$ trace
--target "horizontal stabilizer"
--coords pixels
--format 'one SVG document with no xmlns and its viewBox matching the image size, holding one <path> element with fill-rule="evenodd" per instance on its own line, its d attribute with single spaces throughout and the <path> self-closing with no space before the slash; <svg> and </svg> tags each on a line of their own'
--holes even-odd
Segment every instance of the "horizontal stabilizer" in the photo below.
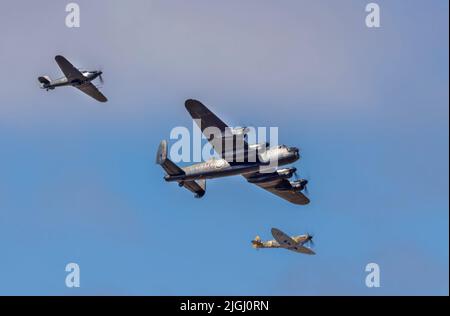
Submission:
<svg viewBox="0 0 450 316">
<path fill-rule="evenodd" d="M 195 181 L 188 181 L 180 182 L 180 186 L 181 185 L 189 190 L 193 193 L 194 193 L 196 198 L 200 198 L 203 197 L 206 192 L 206 181 L 204 180 L 199 180 Z"/>
</svg>

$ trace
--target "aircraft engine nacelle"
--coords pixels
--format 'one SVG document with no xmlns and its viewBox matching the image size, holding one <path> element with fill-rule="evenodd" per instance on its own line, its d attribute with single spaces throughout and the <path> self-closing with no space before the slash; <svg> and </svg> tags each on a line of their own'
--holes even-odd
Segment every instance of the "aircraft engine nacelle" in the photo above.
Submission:
<svg viewBox="0 0 450 316">
<path fill-rule="evenodd" d="M 234 128 L 230 130 L 232 135 L 235 136 L 243 136 L 247 135 L 250 131 L 250 129 L 246 127 L 241 127 L 243 128 Z"/>
<path fill-rule="evenodd" d="M 260 151 L 268 149 L 270 146 L 270 144 L 268 142 L 266 143 L 255 144 L 249 145 L 249 149 L 254 150 Z"/>
<path fill-rule="evenodd" d="M 293 176 L 293 174 L 298 170 L 294 167 L 292 168 L 286 168 L 277 170 L 276 172 L 280 177 L 285 178 L 289 178 Z"/>
<path fill-rule="evenodd" d="M 246 127 L 242 127 L 244 128 L 226 128 L 225 132 L 222 136 L 222 141 L 225 142 L 235 142 L 237 138 L 238 139 L 242 139 L 242 140 L 246 139 L 247 135 L 250 131 L 250 129 Z"/>
<path fill-rule="evenodd" d="M 302 179 L 295 181 L 291 181 L 290 183 L 292 187 L 295 191 L 303 191 L 306 187 L 307 183 L 308 185 L 308 180 L 304 179 Z"/>
<path fill-rule="evenodd" d="M 280 179 L 286 179 L 291 178 L 296 171 L 298 169 L 294 168 L 283 168 L 285 169 L 281 169 L 274 171 L 276 172 L 271 173 L 263 174 L 265 173 L 260 173 L 254 177 L 248 178 L 248 182 L 253 183 L 261 183 L 268 182 Z"/>
</svg>

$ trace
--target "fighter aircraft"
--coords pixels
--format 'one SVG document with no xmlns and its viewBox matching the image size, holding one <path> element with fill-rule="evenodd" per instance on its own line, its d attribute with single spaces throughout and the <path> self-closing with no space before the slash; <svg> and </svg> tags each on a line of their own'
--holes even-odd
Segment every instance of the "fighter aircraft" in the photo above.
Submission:
<svg viewBox="0 0 450 316">
<path fill-rule="evenodd" d="M 313 245 L 312 238 L 313 240 L 313 236 L 309 234 L 291 237 L 290 237 L 278 229 L 272 228 L 271 232 L 275 240 L 265 241 L 267 242 L 262 242 L 260 237 L 256 236 L 252 243 L 253 248 L 257 249 L 266 248 L 282 248 L 301 253 L 311 255 L 315 255 L 314 251 L 304 245 L 309 244 Z"/>
<path fill-rule="evenodd" d="M 59 55 L 54 58 L 66 77 L 58 78 L 60 79 L 51 80 L 49 76 L 42 76 L 38 78 L 42 89 L 51 90 L 61 86 L 72 86 L 77 88 L 88 95 L 100 102 L 106 102 L 107 98 L 90 82 L 98 77 L 103 84 L 102 71 L 81 71 L 74 67 L 65 57 Z"/>
<path fill-rule="evenodd" d="M 296 168 L 273 168 L 273 161 L 277 162 L 277 167 L 295 162 L 300 158 L 299 149 L 295 147 L 288 147 L 284 145 L 270 147 L 270 144 L 259 144 L 251 145 L 247 143 L 245 136 L 248 132 L 248 128 L 230 128 L 204 105 L 196 100 L 186 100 L 185 107 L 219 156 L 210 160 L 182 168 L 167 158 L 167 143 L 164 139 L 160 144 L 157 154 L 157 162 L 166 172 L 164 179 L 169 182 L 178 182 L 180 187 L 184 187 L 194 193 L 196 198 L 202 198 L 206 191 L 206 179 L 210 179 L 236 175 L 242 175 L 248 181 L 292 203 L 299 205 L 306 205 L 311 201 L 301 192 L 306 190 L 307 179 L 288 180 L 296 173 Z M 210 133 L 211 128 L 219 131 L 212 135 Z M 233 146 L 225 146 L 232 139 Z M 246 158 L 253 156 L 257 159 L 251 160 Z M 240 141 L 244 146 L 236 146 Z M 236 159 L 241 156 L 245 159 Z"/>
</svg>

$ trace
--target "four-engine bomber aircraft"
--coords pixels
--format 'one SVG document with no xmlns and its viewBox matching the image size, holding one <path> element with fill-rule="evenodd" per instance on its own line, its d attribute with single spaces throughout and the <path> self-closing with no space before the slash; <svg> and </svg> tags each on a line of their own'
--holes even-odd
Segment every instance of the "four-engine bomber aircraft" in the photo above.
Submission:
<svg viewBox="0 0 450 316">
<path fill-rule="evenodd" d="M 309 234 L 291 237 L 287 235 L 278 229 L 272 228 L 271 232 L 275 240 L 265 241 L 267 242 L 262 242 L 259 236 L 256 236 L 252 243 L 253 248 L 257 249 L 266 248 L 282 248 L 301 253 L 311 255 L 315 255 L 315 252 L 309 248 L 305 246 L 308 243 L 313 244 L 312 240 L 313 236 Z"/>
<path fill-rule="evenodd" d="M 98 77 L 102 83 L 103 82 L 102 75 L 102 71 L 81 71 L 74 67 L 65 57 L 59 55 L 54 58 L 66 77 L 58 78 L 60 79 L 51 80 L 49 76 L 42 76 L 38 78 L 42 89 L 51 90 L 61 86 L 72 86 L 77 88 L 88 95 L 100 102 L 106 102 L 107 98 L 90 82 Z"/>
<path fill-rule="evenodd" d="M 214 149 L 222 158 L 214 159 L 181 168 L 167 158 L 167 141 L 162 141 L 159 147 L 157 155 L 157 162 L 166 172 L 165 180 L 171 182 L 178 182 L 180 186 L 189 189 L 198 199 L 206 193 L 206 179 L 210 179 L 235 175 L 242 175 L 250 182 L 290 202 L 299 205 L 307 205 L 310 201 L 302 192 L 306 187 L 308 181 L 304 179 L 288 181 L 296 172 L 295 168 L 274 169 L 272 162 L 276 161 L 278 166 L 289 164 L 297 161 L 300 157 L 298 148 L 283 145 L 271 147 L 266 144 L 249 145 L 245 140 L 245 136 L 248 132 L 248 128 L 231 129 L 204 105 L 197 100 L 187 100 L 184 105 Z M 244 147 L 234 146 L 230 149 L 225 145 L 230 139 L 234 140 L 233 144 L 238 144 L 238 138 L 242 139 Z M 254 153 L 255 161 L 245 160 L 241 162 L 236 157 L 243 154 L 245 158 L 250 156 Z M 208 131 L 212 128 L 218 130 L 219 134 L 210 135 Z"/>
</svg>

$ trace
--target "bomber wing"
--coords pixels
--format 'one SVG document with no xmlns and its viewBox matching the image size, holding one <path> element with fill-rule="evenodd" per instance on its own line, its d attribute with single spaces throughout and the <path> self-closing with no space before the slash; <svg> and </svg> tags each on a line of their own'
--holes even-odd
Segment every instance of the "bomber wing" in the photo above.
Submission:
<svg viewBox="0 0 450 316">
<path fill-rule="evenodd" d="M 281 178 L 276 178 L 270 181 L 263 182 L 257 183 L 253 183 L 261 188 L 266 190 L 294 204 L 301 205 L 305 205 L 310 203 L 310 199 L 301 192 L 293 188 L 289 180 L 279 177 Z M 245 174 L 244 177 L 249 178 L 255 174 Z"/>
<path fill-rule="evenodd" d="M 216 152 L 218 154 L 222 157 L 225 157 L 225 152 L 226 146 L 225 147 L 226 137 L 231 137 L 227 133 L 231 132 L 231 128 L 229 127 L 218 117 L 204 105 L 199 101 L 190 99 L 185 102 L 185 107 L 204 135 L 208 140 Z M 244 150 L 248 148 L 248 145 L 246 141 L 242 139 L 243 143 Z M 215 134 L 211 135 L 212 131 Z M 233 149 L 235 150 L 234 146 L 233 144 Z"/>
</svg>

